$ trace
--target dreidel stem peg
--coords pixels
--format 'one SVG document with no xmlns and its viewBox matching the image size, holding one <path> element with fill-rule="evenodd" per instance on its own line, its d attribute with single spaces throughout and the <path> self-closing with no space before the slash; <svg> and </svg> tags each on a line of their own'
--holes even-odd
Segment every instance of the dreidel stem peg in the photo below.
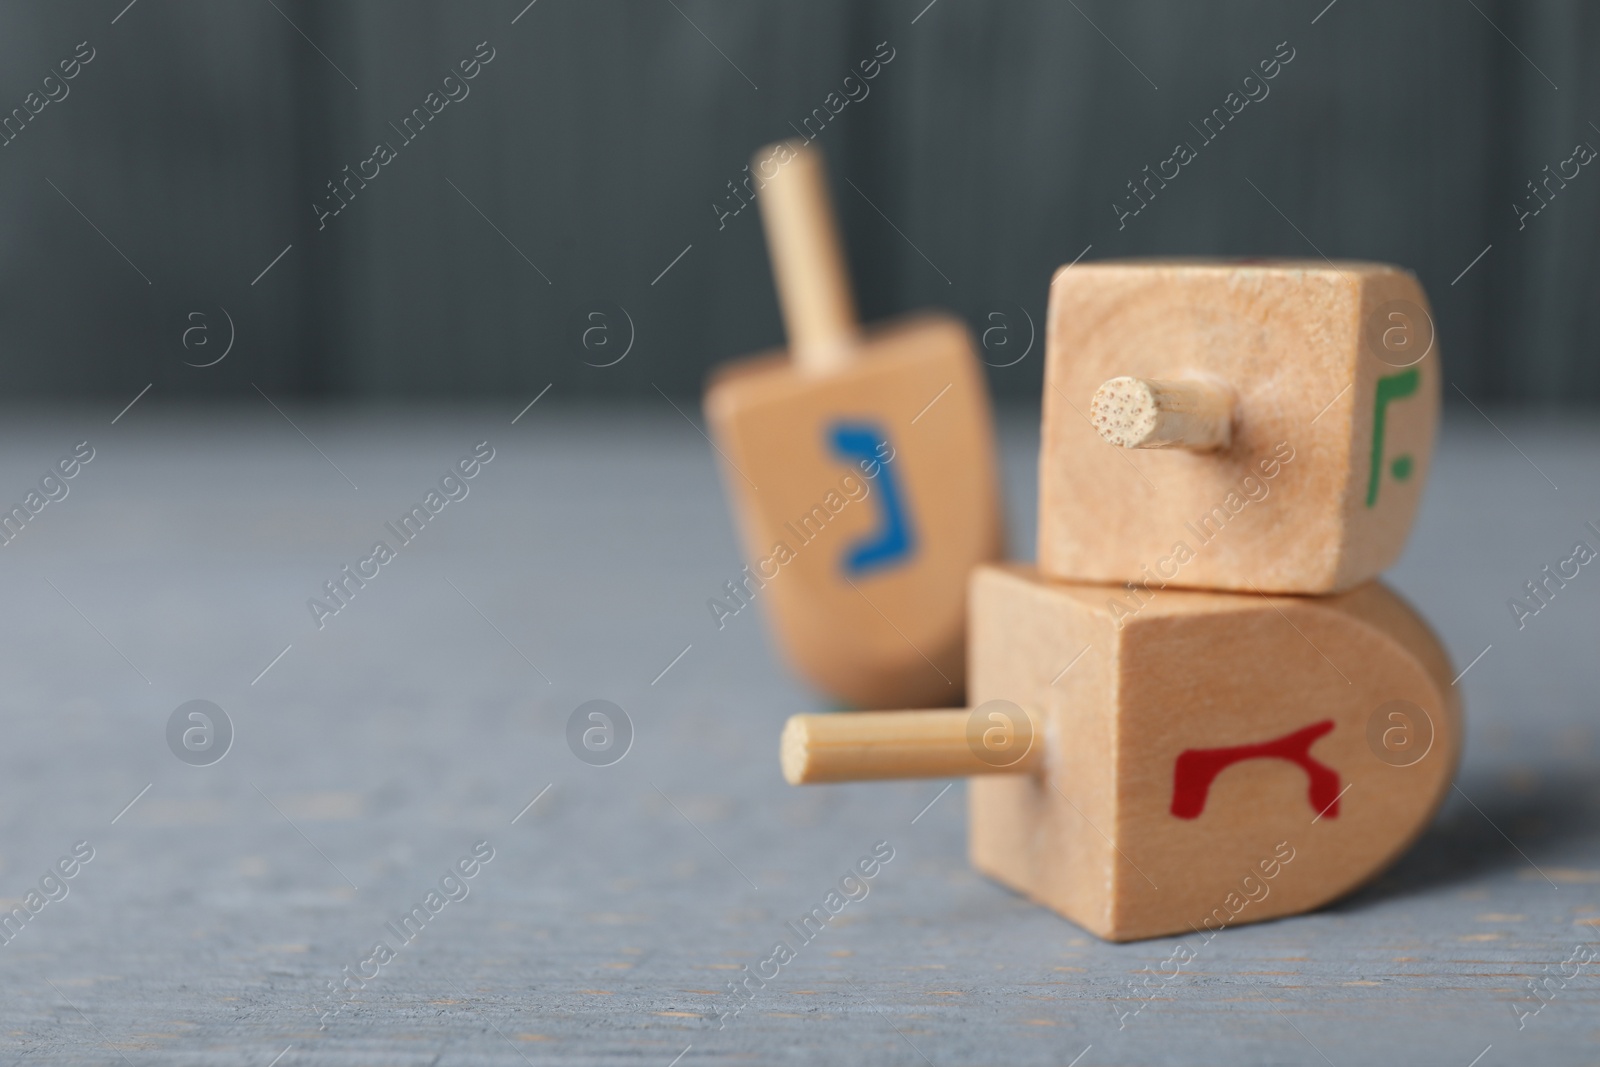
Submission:
<svg viewBox="0 0 1600 1067">
<path fill-rule="evenodd" d="M 927 779 L 996 774 L 1035 774 L 1043 768 L 1044 736 L 1040 719 L 1008 702 L 995 702 L 1006 709 L 988 714 L 985 709 L 929 710 L 794 715 L 788 720 L 781 739 L 780 760 L 785 779 L 791 784 L 912 778 Z"/>
<path fill-rule="evenodd" d="M 1225 449 L 1231 444 L 1235 397 L 1226 385 L 1202 379 L 1154 380 L 1126 376 L 1109 379 L 1098 388 L 1090 403 L 1090 419 L 1103 440 L 1123 448 L 1180 448 L 1201 452 Z"/>
<path fill-rule="evenodd" d="M 837 229 L 821 153 L 801 142 L 787 142 L 758 151 L 753 167 L 764 179 L 758 199 L 792 359 L 803 373 L 822 375 L 841 370 L 855 359 L 860 330 L 841 238 Z M 788 156 L 772 177 L 766 179 L 762 168 L 787 149 Z"/>
</svg>

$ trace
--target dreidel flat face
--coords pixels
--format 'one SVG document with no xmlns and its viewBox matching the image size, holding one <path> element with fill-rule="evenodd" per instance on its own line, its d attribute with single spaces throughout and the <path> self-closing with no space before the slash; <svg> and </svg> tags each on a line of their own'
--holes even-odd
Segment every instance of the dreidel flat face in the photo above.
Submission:
<svg viewBox="0 0 1600 1067">
<path fill-rule="evenodd" d="M 1441 391 L 1440 357 L 1426 297 L 1410 272 L 1375 263 L 1170 261 L 1080 263 L 1055 274 L 1049 302 L 1040 481 L 1039 566 L 1048 574 L 1066 579 L 1244 591 L 1322 593 L 1348 589 L 1374 576 L 1396 559 L 1410 530 L 1430 463 Z"/>
<path fill-rule="evenodd" d="M 823 376 L 806 372 L 778 353 L 731 366 L 712 380 L 705 401 L 706 417 L 726 462 L 723 472 L 750 565 L 743 595 L 763 605 L 788 659 L 814 686 L 856 706 L 897 707 L 959 703 L 964 697 L 967 574 L 974 565 L 996 558 L 1001 550 L 995 459 L 987 395 L 966 328 L 954 319 L 929 314 L 868 331 L 848 364 Z M 742 606 L 727 594 L 722 600 L 731 611 Z"/>
<path fill-rule="evenodd" d="M 1220 928 L 1312 910 L 1375 876 L 1421 832 L 1448 788 L 1459 756 L 1460 718 L 1445 654 L 1425 625 L 1405 603 L 1376 581 L 1335 597 L 1313 599 L 1163 590 L 1128 617 L 1107 603 L 1119 591 L 1051 582 L 1029 568 L 986 566 L 973 575 L 970 703 L 1004 699 L 1030 710 L 1043 725 L 1043 767 L 1038 773 L 979 777 L 970 782 L 970 857 L 977 868 L 1106 939 L 1125 940 Z"/>
</svg>

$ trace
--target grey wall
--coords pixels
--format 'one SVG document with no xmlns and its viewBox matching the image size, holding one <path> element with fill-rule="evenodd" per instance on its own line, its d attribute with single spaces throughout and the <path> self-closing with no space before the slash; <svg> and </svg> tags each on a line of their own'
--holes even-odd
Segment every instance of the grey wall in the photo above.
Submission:
<svg viewBox="0 0 1600 1067">
<path fill-rule="evenodd" d="M 864 314 L 876 318 L 935 303 L 953 308 L 981 331 L 1006 321 L 1014 345 L 989 357 L 1006 363 L 1042 314 L 1049 273 L 1091 244 L 1090 258 L 1163 253 L 1317 255 L 1386 259 L 1416 268 L 1435 303 L 1451 379 L 1478 401 L 1591 402 L 1600 397 L 1595 266 L 1600 167 L 1588 166 L 1521 230 L 1512 204 L 1582 139 L 1600 148 L 1600 81 L 1593 72 L 1600 8 L 1576 0 L 1238 3 L 871 0 L 767 3 L 691 0 L 540 0 L 513 23 L 527 0 L 466 4 L 284 0 L 99 0 L 0 7 L 0 107 L 15 108 L 84 39 L 96 56 L 0 153 L 0 386 L 7 396 L 131 395 L 151 381 L 158 397 L 245 395 L 359 397 L 529 396 L 552 381 L 559 396 L 692 395 L 713 363 L 780 341 L 780 327 L 754 208 L 719 221 L 717 208 L 757 145 L 785 136 L 885 40 L 895 57 L 823 131 Z M 1113 205 L 1146 164 L 1154 166 L 1285 40 L 1295 59 L 1151 204 L 1120 227 Z M 495 59 L 407 146 L 391 128 L 484 40 Z M 313 203 L 381 139 L 398 145 L 397 158 L 320 231 Z M 1038 392 L 1039 346 L 1024 361 L 991 373 L 1002 395 Z M 606 314 L 612 348 L 583 348 L 589 312 Z M 200 369 L 228 340 L 222 307 L 236 323 L 236 345 L 222 364 Z M 626 360 L 602 369 L 627 336 L 630 315 L 637 338 Z"/>
</svg>

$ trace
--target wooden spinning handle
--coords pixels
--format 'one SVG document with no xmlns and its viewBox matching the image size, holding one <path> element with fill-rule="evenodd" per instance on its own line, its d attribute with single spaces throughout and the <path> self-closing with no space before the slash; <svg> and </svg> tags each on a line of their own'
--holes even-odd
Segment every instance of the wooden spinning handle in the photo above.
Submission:
<svg viewBox="0 0 1600 1067">
<path fill-rule="evenodd" d="M 798 140 L 765 147 L 757 153 L 751 168 L 763 182 L 758 198 L 792 359 L 803 372 L 823 374 L 841 369 L 851 361 L 860 332 L 845 259 L 830 200 L 825 169 L 820 151 Z M 775 163 L 778 171 L 769 178 L 766 173 Z"/>
<path fill-rule="evenodd" d="M 1200 379 L 1163 381 L 1120 376 L 1102 383 L 1090 402 L 1090 419 L 1103 439 L 1124 448 L 1186 448 L 1197 452 L 1228 448 L 1231 442 L 1234 400 L 1228 387 Z"/>
<path fill-rule="evenodd" d="M 1011 704 L 1012 718 L 1020 712 L 1026 722 L 1010 722 L 1005 714 L 992 719 L 985 714 L 986 705 L 974 711 L 970 709 L 794 715 L 788 720 L 782 736 L 780 758 L 785 779 L 791 784 L 907 778 L 936 778 L 1035 772 L 1043 763 L 1043 736 L 1038 719 Z"/>
</svg>

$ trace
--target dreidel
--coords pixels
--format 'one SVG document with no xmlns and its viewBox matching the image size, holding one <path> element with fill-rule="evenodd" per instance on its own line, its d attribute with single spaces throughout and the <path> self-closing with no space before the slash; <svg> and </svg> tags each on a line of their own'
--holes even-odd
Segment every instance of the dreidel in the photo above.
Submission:
<svg viewBox="0 0 1600 1067">
<path fill-rule="evenodd" d="M 1319 594 L 1349 589 L 1377 575 L 1397 558 L 1409 533 L 1429 468 L 1439 411 L 1440 358 L 1426 297 L 1412 273 L 1380 263 L 1310 261 L 1131 260 L 1076 264 L 1056 272 L 1049 298 L 1040 483 L 1039 566 L 1047 574 L 1072 580 L 1260 592 Z"/>
<path fill-rule="evenodd" d="M 964 698 L 967 575 L 975 564 L 998 558 L 1002 549 L 995 450 L 986 388 L 966 326 L 947 314 L 925 313 L 863 331 L 859 326 L 820 152 L 800 141 L 763 148 L 755 158 L 761 211 L 790 348 L 722 367 L 712 378 L 703 402 L 749 565 L 708 607 L 721 628 L 748 604 L 761 603 L 790 664 L 815 687 L 845 705 L 883 708 L 959 704 Z"/>
<path fill-rule="evenodd" d="M 1380 581 L 1329 597 L 1274 597 L 1171 590 L 1155 591 L 1132 618 L 1112 611 L 1113 590 L 1056 582 L 1027 567 L 986 565 L 973 574 L 970 709 L 794 716 L 783 733 L 780 764 L 790 783 L 974 776 L 969 786 L 969 858 L 978 869 L 1106 940 L 1125 941 L 1270 919 L 1318 908 L 1374 877 L 1419 835 L 1449 788 L 1459 755 L 1462 720 L 1446 654 L 1424 622 Z"/>
</svg>

